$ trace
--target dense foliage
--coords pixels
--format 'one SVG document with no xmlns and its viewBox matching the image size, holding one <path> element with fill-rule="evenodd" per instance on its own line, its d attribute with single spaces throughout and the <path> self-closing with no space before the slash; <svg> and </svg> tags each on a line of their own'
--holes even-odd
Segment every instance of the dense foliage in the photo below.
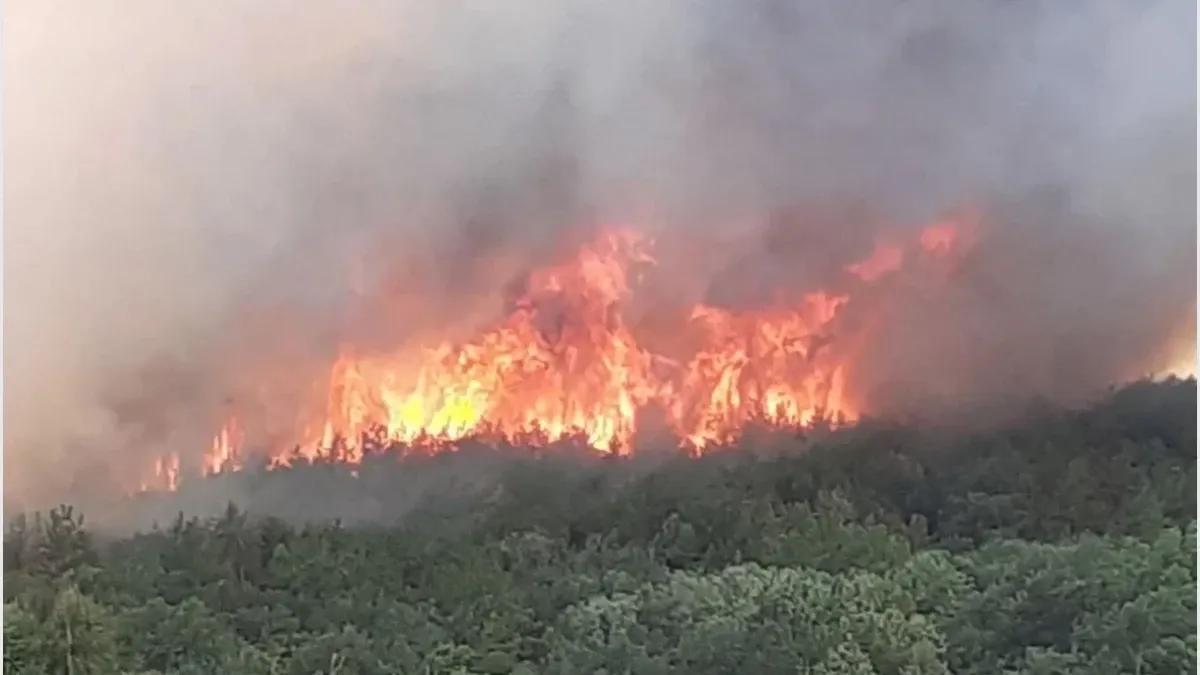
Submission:
<svg viewBox="0 0 1200 675">
<path fill-rule="evenodd" d="M 98 544 L 70 507 L 11 522 L 5 541 L 4 673 L 342 674 L 425 673 L 881 673 L 1167 673 L 1196 672 L 1195 381 L 1132 384 L 1084 412 L 1042 410 L 1016 425 L 987 433 L 866 426 L 805 444 L 805 452 L 725 452 L 633 472 L 620 461 L 583 464 L 545 455 L 505 463 L 495 486 L 468 503 L 432 499 L 388 526 L 292 525 L 274 518 L 252 519 L 233 505 L 220 517 L 205 521 L 180 517 L 162 529 Z M 313 466 L 272 480 L 296 480 Z"/>
</svg>

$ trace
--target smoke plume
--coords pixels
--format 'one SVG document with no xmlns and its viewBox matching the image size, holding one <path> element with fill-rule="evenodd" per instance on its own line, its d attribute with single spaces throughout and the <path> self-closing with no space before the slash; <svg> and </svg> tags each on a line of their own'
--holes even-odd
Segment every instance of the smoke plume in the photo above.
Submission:
<svg viewBox="0 0 1200 675">
<path fill-rule="evenodd" d="M 870 303 L 877 342 L 854 367 L 873 411 L 883 414 L 985 407 L 1016 396 L 1069 400 L 1195 355 L 1195 5 L 1184 0 L 1138 2 L 688 2 L 360 2 L 100 0 L 82 3 L 25 0 L 7 4 L 5 42 L 5 502 L 11 509 L 100 496 L 160 452 L 205 446 L 229 399 L 251 406 L 266 427 L 287 425 L 342 341 L 366 350 L 468 331 L 499 311 L 515 278 L 598 224 L 632 224 L 654 236 L 661 259 L 655 301 L 639 305 L 640 322 L 692 300 L 734 306 L 826 283 L 887 233 L 910 233 L 958 208 L 981 214 L 978 241 L 949 284 L 933 289 L 914 279 Z"/>
</svg>

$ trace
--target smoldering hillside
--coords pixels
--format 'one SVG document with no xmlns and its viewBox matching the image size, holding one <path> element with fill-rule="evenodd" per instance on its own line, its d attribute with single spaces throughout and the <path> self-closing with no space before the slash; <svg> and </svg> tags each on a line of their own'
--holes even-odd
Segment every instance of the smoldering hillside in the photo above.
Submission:
<svg viewBox="0 0 1200 675">
<path fill-rule="evenodd" d="M 6 253 L 5 502 L 10 509 L 109 495 L 118 477 L 165 450 L 204 446 L 223 401 L 234 395 L 259 401 L 265 420 L 306 402 L 304 386 L 347 338 L 368 348 L 466 327 L 497 310 L 505 281 L 550 254 L 569 230 L 601 222 L 635 222 L 661 242 L 719 241 L 677 276 L 678 292 L 736 303 L 770 287 L 814 284 L 842 262 L 866 255 L 879 232 L 919 225 L 965 203 L 985 214 L 989 228 L 949 289 L 901 288 L 904 309 L 881 318 L 888 337 L 863 360 L 873 405 L 882 412 L 941 404 L 976 409 L 1010 397 L 1077 398 L 1195 352 L 1195 7 L 1182 0 L 1130 3 L 786 3 L 765 0 L 729 6 L 719 3 L 361 3 L 335 9 L 311 3 L 10 2 L 5 43 Z M 401 288 L 381 309 L 373 296 L 381 286 Z"/>
</svg>

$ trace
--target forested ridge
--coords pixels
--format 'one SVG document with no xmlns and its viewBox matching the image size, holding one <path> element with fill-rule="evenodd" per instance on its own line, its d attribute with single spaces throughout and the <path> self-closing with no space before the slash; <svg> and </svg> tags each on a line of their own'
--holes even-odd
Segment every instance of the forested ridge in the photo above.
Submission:
<svg viewBox="0 0 1200 675">
<path fill-rule="evenodd" d="M 231 504 L 223 516 L 207 519 L 180 517 L 137 535 L 104 539 L 71 507 L 11 518 L 5 538 L 4 673 L 93 673 L 232 674 L 537 673 L 676 674 L 1183 673 L 1196 671 L 1196 383 L 1172 379 L 1124 386 L 1083 411 L 1043 407 L 1014 423 L 984 431 L 877 424 L 801 439 L 744 439 L 744 447 L 695 458 L 676 457 L 636 471 L 624 460 L 584 462 L 551 453 L 511 453 L 484 489 L 426 496 L 392 521 L 347 524 L 286 522 Z M 341 467 L 315 466 L 274 473 L 261 480 L 293 482 L 308 500 L 321 501 L 320 485 L 353 481 Z M 387 473 L 405 471 L 403 461 L 362 467 L 359 490 L 387 492 Z"/>
</svg>

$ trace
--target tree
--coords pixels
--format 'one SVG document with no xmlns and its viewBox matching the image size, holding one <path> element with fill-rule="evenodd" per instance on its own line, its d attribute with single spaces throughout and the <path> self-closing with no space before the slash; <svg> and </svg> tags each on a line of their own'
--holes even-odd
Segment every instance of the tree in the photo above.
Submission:
<svg viewBox="0 0 1200 675">
<path fill-rule="evenodd" d="M 85 528 L 83 516 L 75 513 L 72 506 L 62 505 L 50 511 L 47 520 L 38 517 L 34 535 L 34 558 L 28 561 L 35 571 L 53 577 L 59 577 L 97 563 L 97 556 L 90 535 Z M 18 541 L 25 541 L 28 534 L 21 525 L 17 530 L 9 532 L 19 537 Z M 26 558 L 28 554 L 22 543 L 21 558 Z"/>
<path fill-rule="evenodd" d="M 75 675 L 108 675 L 116 671 L 117 651 L 111 616 L 100 606 L 84 595 L 73 585 L 69 585 L 59 593 L 48 621 L 47 633 L 54 638 L 47 644 L 43 643 L 43 657 L 48 671 Z"/>
</svg>

